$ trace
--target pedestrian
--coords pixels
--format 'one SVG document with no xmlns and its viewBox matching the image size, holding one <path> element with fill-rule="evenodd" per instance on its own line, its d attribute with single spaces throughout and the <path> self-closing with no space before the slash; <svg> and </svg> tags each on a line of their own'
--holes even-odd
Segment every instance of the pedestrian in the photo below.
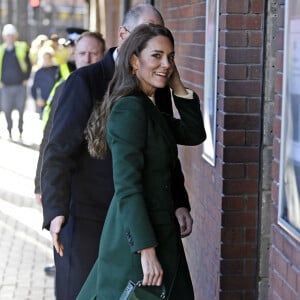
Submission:
<svg viewBox="0 0 300 300">
<path fill-rule="evenodd" d="M 44 221 L 42 227 L 50 230 L 55 250 L 56 264 L 56 292 L 60 299 L 75 299 L 87 277 L 98 255 L 100 236 L 108 208 L 114 192 L 112 173 L 112 167 L 110 153 L 102 160 L 93 158 L 89 155 L 84 137 L 84 131 L 93 108 L 97 101 L 102 100 L 115 69 L 115 62 L 118 56 L 118 48 L 137 25 L 144 23 L 164 24 L 162 17 L 158 10 L 150 4 L 138 4 L 130 9 L 126 14 L 118 33 L 119 45 L 109 49 L 101 61 L 73 72 L 65 83 L 61 98 L 55 113 L 53 125 L 48 143 L 45 149 L 41 177 L 43 211 Z M 184 186 L 184 179 L 179 160 L 177 159 L 176 170 L 173 175 L 172 191 L 174 195 L 174 211 L 180 225 L 182 236 L 189 235 L 192 229 L 192 221 L 187 192 Z M 172 114 L 172 104 L 169 88 L 157 90 L 155 98 L 158 108 L 167 113 Z M 73 257 L 68 260 L 64 260 L 64 256 Z M 63 273 L 65 277 L 58 277 L 58 273 Z M 64 266 L 57 265 L 60 260 Z"/>
<path fill-rule="evenodd" d="M 71 43 L 68 43 L 67 47 L 74 46 L 73 54 L 73 58 L 77 69 L 94 63 L 100 60 L 104 56 L 105 50 L 105 41 L 101 33 L 97 32 L 84 31 L 81 35 L 77 35 L 77 40 Z M 53 117 L 65 83 L 65 80 L 60 80 L 58 84 L 55 86 L 55 90 L 53 92 L 53 96 L 51 100 L 49 99 L 49 108 L 47 119 L 45 126 L 42 140 L 40 145 L 38 161 L 36 170 L 35 181 L 35 193 L 37 201 L 42 204 L 41 197 L 41 188 L 40 181 L 41 179 L 40 174 L 42 165 L 44 149 L 48 142 L 49 137 L 53 123 Z M 54 275 L 56 270 L 55 265 L 50 265 L 45 267 L 45 271 L 47 275 Z M 59 281 L 59 276 L 64 276 L 64 272 L 57 275 Z M 67 254 L 65 259 L 68 259 Z M 64 102 L 64 99 L 60 100 Z M 61 122 L 58 119 L 57 122 Z"/>
<path fill-rule="evenodd" d="M 118 300 L 130 279 L 135 282 L 142 280 L 143 286 L 159 286 L 164 284 L 167 292 L 167 299 L 194 300 L 192 284 L 181 240 L 180 231 L 175 220 L 173 208 L 173 196 L 170 190 L 161 187 L 171 186 L 172 171 L 177 157 L 177 144 L 186 145 L 197 145 L 203 142 L 206 137 L 198 98 L 196 94 L 185 88 L 180 79 L 174 60 L 174 41 L 171 32 L 161 25 L 143 24 L 134 30 L 119 50 L 118 62 L 114 76 L 102 103 L 92 113 L 87 129 L 90 154 L 98 158 L 104 158 L 108 147 L 112 152 L 113 175 L 115 191 L 104 226 L 100 242 L 98 259 L 77 299 L 82 300 L 103 299 Z M 172 119 L 170 115 L 163 115 L 155 106 L 154 98 L 156 89 L 168 86 L 172 89 L 175 104 L 182 119 Z"/>
<path fill-rule="evenodd" d="M 43 111 L 52 88 L 57 78 L 58 70 L 58 66 L 54 64 L 53 59 L 54 55 L 54 51 L 52 47 L 48 46 L 47 47 L 43 47 L 39 50 L 38 59 L 40 67 L 38 69 L 34 74 L 33 83 L 31 87 L 31 94 L 36 103 L 36 109 L 40 116 L 41 119 Z"/>
<path fill-rule="evenodd" d="M 24 41 L 18 41 L 18 33 L 16 27 L 12 24 L 7 24 L 3 26 L 2 35 L 4 43 L 0 47 L 0 81 L 1 89 L 2 109 L 4 112 L 7 124 L 7 128 L 10 139 L 12 136 L 12 131 L 13 125 L 12 114 L 13 110 L 17 110 L 19 115 L 18 126 L 20 138 L 22 136 L 23 130 L 23 117 L 27 95 L 27 81 L 31 72 L 31 65 L 29 57 L 29 45 Z"/>
<path fill-rule="evenodd" d="M 30 61 L 32 65 L 32 72 L 34 72 L 39 68 L 42 66 L 39 63 L 39 52 L 41 48 L 49 46 L 47 44 L 48 40 L 49 40 L 47 35 L 41 34 L 37 35 L 32 41 L 30 45 L 29 55 Z"/>
</svg>

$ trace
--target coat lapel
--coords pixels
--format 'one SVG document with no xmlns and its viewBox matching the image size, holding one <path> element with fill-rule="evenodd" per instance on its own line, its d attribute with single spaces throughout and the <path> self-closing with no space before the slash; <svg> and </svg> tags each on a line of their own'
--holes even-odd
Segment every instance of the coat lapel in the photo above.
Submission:
<svg viewBox="0 0 300 300">
<path fill-rule="evenodd" d="M 146 95 L 144 95 L 146 106 L 150 116 L 153 120 L 156 125 L 160 127 L 162 135 L 166 141 L 166 142 L 169 146 L 170 150 L 170 154 L 172 155 L 174 159 L 176 159 L 178 154 L 177 151 L 177 146 L 176 141 L 165 118 L 164 113 L 161 112 Z"/>
</svg>

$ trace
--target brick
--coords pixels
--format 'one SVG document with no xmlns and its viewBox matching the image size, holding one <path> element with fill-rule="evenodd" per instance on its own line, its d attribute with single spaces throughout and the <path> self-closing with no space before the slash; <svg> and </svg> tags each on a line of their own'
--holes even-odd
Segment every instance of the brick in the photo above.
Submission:
<svg viewBox="0 0 300 300">
<path fill-rule="evenodd" d="M 248 244 L 222 244 L 221 249 L 221 255 L 222 259 L 250 259 L 255 257 L 256 250 L 254 245 Z"/>
<path fill-rule="evenodd" d="M 284 44 L 284 30 L 278 30 L 276 38 L 277 48 L 276 47 L 277 51 L 282 50 L 283 50 Z"/>
<path fill-rule="evenodd" d="M 262 30 L 263 18 L 261 15 L 256 15 L 256 14 L 254 15 L 247 15 L 247 17 L 245 17 L 245 25 L 248 31 L 249 30 Z"/>
<path fill-rule="evenodd" d="M 280 116 L 282 113 L 282 96 L 280 95 L 275 95 L 274 100 L 274 114 L 278 116 Z"/>
<path fill-rule="evenodd" d="M 229 31 L 224 33 L 223 32 L 225 41 L 224 42 L 224 46 L 229 47 L 246 47 L 248 43 L 248 39 L 247 32 L 243 31 Z"/>
<path fill-rule="evenodd" d="M 259 81 L 251 80 L 253 81 L 248 80 L 244 81 L 243 80 L 239 81 L 234 81 L 230 80 L 225 82 L 224 91 L 225 95 L 228 96 L 237 96 L 241 97 L 242 96 L 246 96 L 250 97 L 253 96 L 257 96 L 261 94 L 261 82 Z"/>
<path fill-rule="evenodd" d="M 245 236 L 244 229 L 242 228 L 222 228 L 221 231 L 221 241 L 225 243 L 240 243 L 245 242 Z"/>
<path fill-rule="evenodd" d="M 232 15 L 228 14 L 230 15 L 222 16 L 220 18 L 220 25 L 223 26 L 219 28 L 222 30 L 222 29 L 229 30 L 261 30 L 262 28 L 262 24 L 263 20 L 262 16 L 258 15 Z"/>
<path fill-rule="evenodd" d="M 287 277 L 286 279 L 288 283 L 293 289 L 293 290 L 297 290 L 297 274 L 294 268 L 290 267 L 289 267 L 287 271 Z"/>
<path fill-rule="evenodd" d="M 257 148 L 235 147 L 228 147 L 224 149 L 224 162 L 243 162 L 247 163 L 256 162 L 258 161 L 258 150 Z"/>
<path fill-rule="evenodd" d="M 259 124 L 260 118 L 258 115 L 242 114 L 225 114 L 224 117 L 224 124 L 219 125 L 223 125 L 225 129 L 240 130 L 242 129 L 247 130 L 258 130 L 259 128 Z"/>
<path fill-rule="evenodd" d="M 249 79 L 261 79 L 262 77 L 262 66 L 260 65 L 250 65 L 248 68 Z"/>
<path fill-rule="evenodd" d="M 223 164 L 223 168 L 222 173 L 224 178 L 229 179 L 241 178 L 245 177 L 245 168 L 244 164 Z"/>
<path fill-rule="evenodd" d="M 273 132 L 275 136 L 280 137 L 281 129 L 281 120 L 277 118 L 274 118 L 274 124 L 273 128 L 274 132 Z"/>
<path fill-rule="evenodd" d="M 284 27 L 285 11 L 285 6 L 278 6 L 277 13 L 277 22 L 279 23 L 277 23 L 279 27 L 283 28 Z"/>
<path fill-rule="evenodd" d="M 248 131 L 247 130 L 246 135 L 245 145 L 252 146 L 258 146 L 260 142 L 260 140 L 261 132 L 259 131 Z"/>
<path fill-rule="evenodd" d="M 220 103 L 219 109 L 220 109 L 227 113 L 232 113 L 230 112 L 239 113 L 244 113 L 247 111 L 246 108 L 247 101 L 245 98 L 237 97 L 236 98 L 230 97 L 225 97 L 227 98 L 223 98 L 217 102 Z"/>
<path fill-rule="evenodd" d="M 220 270 L 223 276 L 225 275 L 234 274 L 238 275 L 238 274 L 242 275 L 243 273 L 243 265 L 241 260 L 224 260 L 220 262 Z"/>
<path fill-rule="evenodd" d="M 247 103 L 247 112 L 250 113 L 261 113 L 261 97 L 252 97 L 250 98 L 249 96 Z"/>
<path fill-rule="evenodd" d="M 258 200 L 256 196 L 250 197 L 252 196 L 247 196 L 246 201 L 245 199 L 246 205 L 246 210 L 249 211 L 255 211 L 257 210 L 257 206 Z"/>
<path fill-rule="evenodd" d="M 245 131 L 243 130 L 225 130 L 222 137 L 222 140 L 219 141 L 222 142 L 223 145 L 232 145 L 230 146 L 239 145 L 245 145 Z"/>
<path fill-rule="evenodd" d="M 231 64 L 260 64 L 261 62 L 261 49 L 257 48 L 258 49 L 250 48 L 252 49 L 246 48 L 238 48 L 240 49 L 232 48 L 228 48 L 227 50 L 226 48 L 225 59 L 226 63 Z"/>
<path fill-rule="evenodd" d="M 223 190 L 224 194 L 233 195 L 249 194 L 253 194 L 257 193 L 257 191 L 258 185 L 257 180 L 251 179 L 242 180 L 244 179 L 236 180 L 229 179 L 231 180 L 229 180 L 225 179 L 224 182 L 223 186 Z"/>
<path fill-rule="evenodd" d="M 250 7 L 250 12 L 255 13 L 264 13 L 264 7 L 265 1 L 261 0 L 251 0 Z"/>
<path fill-rule="evenodd" d="M 256 261 L 252 260 L 244 260 L 244 270 L 246 274 L 251 274 L 255 275 L 257 267 L 256 266 Z"/>
<path fill-rule="evenodd" d="M 280 149 L 281 145 L 280 145 L 278 140 L 276 138 L 273 143 L 273 155 L 276 160 L 279 160 L 280 156 Z"/>
<path fill-rule="evenodd" d="M 276 70 L 281 71 L 282 73 L 283 67 L 283 60 L 284 58 L 283 53 L 282 51 L 278 51 L 276 54 Z"/>
<path fill-rule="evenodd" d="M 244 210 L 245 206 L 245 198 L 240 196 L 223 196 L 222 199 L 222 210 L 225 211 L 239 211 Z"/>
<path fill-rule="evenodd" d="M 251 212 L 250 213 L 240 212 L 230 212 L 232 213 L 227 212 L 227 213 L 223 215 L 222 224 L 222 226 L 227 227 L 243 227 L 248 226 L 255 227 L 256 223 L 256 214 Z"/>
<path fill-rule="evenodd" d="M 248 178 L 258 178 L 259 171 L 258 164 L 247 164 L 246 167 L 246 173 Z"/>
<path fill-rule="evenodd" d="M 249 276 L 221 276 L 220 281 L 220 288 L 223 289 L 234 289 L 239 290 L 237 289 L 254 288 L 255 286 L 255 281 L 253 277 Z"/>
<path fill-rule="evenodd" d="M 262 45 L 262 40 L 263 34 L 261 30 L 257 30 L 259 31 L 252 31 L 248 32 L 249 47 L 261 47 Z"/>
<path fill-rule="evenodd" d="M 218 299 L 227 300 L 239 300 L 243 299 L 244 293 L 243 291 L 235 291 L 221 290 L 219 294 L 220 294 L 220 298 Z"/>
<path fill-rule="evenodd" d="M 253 243 L 255 244 L 257 240 L 257 232 L 256 228 L 249 228 L 251 229 L 246 229 L 246 242 L 249 243 Z"/>
<path fill-rule="evenodd" d="M 229 80 L 240 79 L 246 79 L 247 77 L 247 66 L 243 65 L 225 65 L 224 75 L 224 79 L 225 78 Z"/>
<path fill-rule="evenodd" d="M 248 0 L 238 0 L 240 1 L 232 0 L 226 0 L 220 2 L 220 12 L 225 13 L 247 13 L 249 9 L 249 7 Z"/>
</svg>

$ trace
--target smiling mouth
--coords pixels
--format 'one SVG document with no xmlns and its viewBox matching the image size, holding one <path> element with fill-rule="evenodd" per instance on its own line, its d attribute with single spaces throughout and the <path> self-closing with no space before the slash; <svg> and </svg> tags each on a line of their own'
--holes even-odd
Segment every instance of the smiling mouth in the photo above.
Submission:
<svg viewBox="0 0 300 300">
<path fill-rule="evenodd" d="M 168 74 L 163 72 L 157 72 L 155 73 L 158 77 L 159 76 L 167 78 Z"/>
</svg>

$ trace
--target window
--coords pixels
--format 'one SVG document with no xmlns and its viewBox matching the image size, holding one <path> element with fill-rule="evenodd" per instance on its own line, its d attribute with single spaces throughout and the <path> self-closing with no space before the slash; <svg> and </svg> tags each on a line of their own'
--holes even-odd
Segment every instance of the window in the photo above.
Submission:
<svg viewBox="0 0 300 300">
<path fill-rule="evenodd" d="M 216 113 L 217 91 L 217 79 L 218 57 L 218 36 L 219 4 L 219 0 L 208 0 L 206 3 L 206 21 L 205 44 L 205 62 L 204 85 L 204 106 L 203 113 L 204 123 L 207 135 L 207 139 L 203 142 L 203 158 L 213 166 L 215 165 L 215 151 L 216 129 Z"/>
<path fill-rule="evenodd" d="M 282 109 L 281 147 L 280 170 L 279 206 L 278 219 L 279 224 L 283 227 L 296 238 L 300 241 L 300 1 L 286 1 L 285 26 L 284 70 Z"/>
</svg>

